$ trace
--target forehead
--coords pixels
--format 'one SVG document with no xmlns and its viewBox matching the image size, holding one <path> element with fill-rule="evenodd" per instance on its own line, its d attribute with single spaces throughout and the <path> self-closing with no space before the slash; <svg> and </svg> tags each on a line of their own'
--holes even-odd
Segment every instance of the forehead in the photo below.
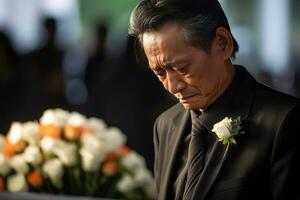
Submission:
<svg viewBox="0 0 300 200">
<path fill-rule="evenodd" d="M 154 55 L 158 53 L 164 52 L 165 53 L 179 53 L 179 51 L 183 51 L 190 46 L 185 42 L 185 40 L 183 28 L 178 24 L 173 22 L 169 22 L 165 24 L 162 27 L 156 31 L 151 31 L 145 32 L 142 36 L 142 43 L 144 48 L 147 55 Z"/>
</svg>

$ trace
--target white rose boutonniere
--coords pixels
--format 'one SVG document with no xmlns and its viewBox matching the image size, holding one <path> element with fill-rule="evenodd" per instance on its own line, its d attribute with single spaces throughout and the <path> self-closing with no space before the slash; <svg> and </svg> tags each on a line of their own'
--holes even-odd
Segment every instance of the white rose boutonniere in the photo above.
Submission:
<svg viewBox="0 0 300 200">
<path fill-rule="evenodd" d="M 245 132 L 240 129 L 242 129 L 241 122 L 242 124 L 241 117 L 238 117 L 234 119 L 226 117 L 223 120 L 215 124 L 214 125 L 212 131 L 212 132 L 216 133 L 217 136 L 219 141 L 223 141 L 221 142 L 225 145 L 228 144 L 228 146 L 232 144 L 237 144 L 235 137 L 236 136 L 240 134 L 244 134 Z"/>
</svg>

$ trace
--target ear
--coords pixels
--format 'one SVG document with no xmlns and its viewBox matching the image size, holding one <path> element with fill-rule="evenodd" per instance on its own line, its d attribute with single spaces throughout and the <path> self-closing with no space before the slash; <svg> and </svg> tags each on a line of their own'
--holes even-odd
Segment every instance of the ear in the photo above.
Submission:
<svg viewBox="0 0 300 200">
<path fill-rule="evenodd" d="M 222 56 L 224 60 L 228 60 L 232 56 L 233 48 L 233 39 L 231 34 L 226 28 L 222 27 L 218 27 L 216 31 L 216 35 L 213 44 L 215 48 Z"/>
</svg>

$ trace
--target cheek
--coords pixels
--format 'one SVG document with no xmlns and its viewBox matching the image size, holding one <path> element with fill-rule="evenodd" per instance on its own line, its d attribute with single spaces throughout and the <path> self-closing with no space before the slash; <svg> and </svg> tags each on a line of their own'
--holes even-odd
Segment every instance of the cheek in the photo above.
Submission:
<svg viewBox="0 0 300 200">
<path fill-rule="evenodd" d="M 166 90 L 169 91 L 168 86 L 168 82 L 165 78 L 164 80 L 159 79 L 159 80 L 163 85 Z"/>
<path fill-rule="evenodd" d="M 194 92 L 200 94 L 200 96 L 204 96 L 211 92 L 211 84 L 210 80 L 208 80 L 204 77 L 200 77 L 202 78 L 194 78 L 186 81 L 187 84 L 190 92 Z"/>
<path fill-rule="evenodd" d="M 203 92 L 204 92 L 209 89 L 212 85 L 214 81 L 211 77 L 213 77 L 210 71 L 211 70 L 204 70 L 200 68 L 198 69 L 193 71 L 192 75 L 190 77 L 186 78 L 185 82 L 192 87 Z"/>
<path fill-rule="evenodd" d="M 201 89 L 203 86 L 203 82 L 202 77 L 194 76 L 190 76 L 192 77 L 185 78 L 184 81 L 187 85 L 188 86 L 194 88 L 198 90 L 202 90 Z"/>
</svg>

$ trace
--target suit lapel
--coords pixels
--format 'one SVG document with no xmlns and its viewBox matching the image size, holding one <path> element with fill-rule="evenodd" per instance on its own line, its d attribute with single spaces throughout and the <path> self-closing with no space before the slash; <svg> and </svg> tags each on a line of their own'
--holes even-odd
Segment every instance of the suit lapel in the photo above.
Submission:
<svg viewBox="0 0 300 200">
<path fill-rule="evenodd" d="M 184 110 L 182 115 L 177 116 L 174 120 L 173 124 L 173 128 L 171 132 L 169 133 L 170 134 L 170 139 L 167 143 L 167 156 L 168 162 L 166 159 L 167 165 L 166 170 L 164 170 L 165 174 L 166 174 L 164 178 L 162 179 L 162 183 L 160 186 L 160 190 L 161 192 L 159 196 L 159 199 L 169 199 L 167 198 L 171 192 L 172 187 L 170 186 L 173 186 L 173 182 L 169 182 L 174 179 L 174 173 L 176 160 L 177 156 L 178 158 L 179 146 L 185 134 L 187 125 L 190 118 L 189 111 Z"/>
<path fill-rule="evenodd" d="M 248 115 L 252 103 L 255 90 L 255 84 L 256 82 L 252 76 L 242 67 L 238 65 L 237 70 L 240 70 L 240 84 L 235 88 L 233 93 L 227 95 L 226 99 L 231 96 L 230 100 L 218 104 L 203 114 L 202 115 L 203 119 L 203 124 L 209 132 L 210 136 L 214 138 L 214 141 L 211 149 L 208 153 L 209 155 L 204 168 L 197 184 L 193 198 L 194 199 L 200 200 L 204 199 L 219 173 L 228 153 L 231 152 L 226 150 L 227 146 L 217 140 L 216 134 L 212 132 L 213 125 L 226 117 L 230 117 L 235 118 L 239 116 L 243 117 Z M 233 99 L 231 95 L 235 96 Z"/>
</svg>

